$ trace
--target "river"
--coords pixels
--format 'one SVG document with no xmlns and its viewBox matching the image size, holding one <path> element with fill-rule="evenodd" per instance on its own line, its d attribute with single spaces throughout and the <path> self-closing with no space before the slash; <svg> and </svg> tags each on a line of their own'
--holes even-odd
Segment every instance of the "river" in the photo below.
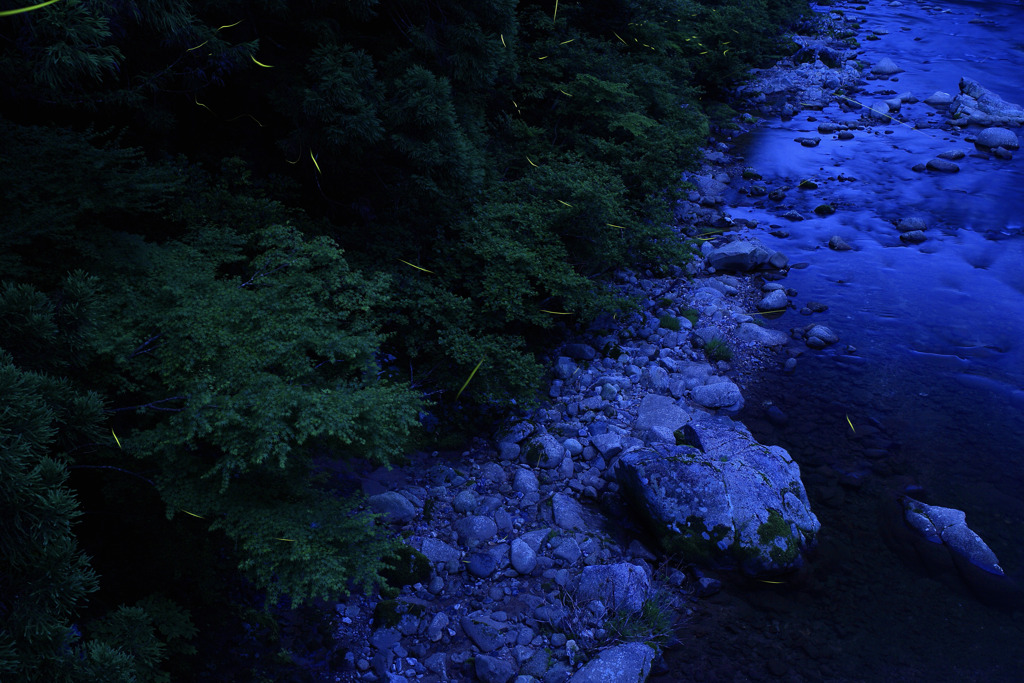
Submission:
<svg viewBox="0 0 1024 683">
<path fill-rule="evenodd" d="M 840 9 L 860 23 L 861 60 L 870 65 L 887 56 L 905 70 L 892 81 L 870 80 L 855 97 L 869 105 L 909 90 L 922 102 L 903 105 L 900 122 L 864 126 L 848 141 L 825 134 L 817 147 L 802 147 L 793 138 L 816 135 L 821 121 L 857 125 L 864 110 L 844 112 L 835 102 L 822 111 L 804 110 L 789 120 L 768 120 L 732 142 L 746 165 L 757 169 L 768 189 L 785 189 L 782 202 L 740 194 L 734 180 L 728 213 L 759 225 L 743 232 L 786 254 L 795 266 L 781 282 L 793 291 L 796 310 L 812 300 L 829 306 L 827 312 L 805 316 L 792 309 L 766 325 L 786 331 L 818 321 L 837 331 L 842 341 L 823 351 L 804 350 L 793 372 L 771 371 L 744 390 L 748 405 L 740 418 L 761 442 L 783 445 L 801 465 L 810 500 L 822 523 L 821 542 L 804 575 L 792 584 L 728 585 L 707 614 L 698 613 L 670 659 L 677 680 L 910 681 L 1024 681 L 1024 612 L 1014 600 L 970 590 L 954 571 L 935 572 L 886 539 L 901 522 L 892 505 L 904 491 L 931 504 L 964 510 L 969 525 L 993 548 L 1009 578 L 1024 582 L 1024 150 L 1008 161 L 978 154 L 966 138 L 979 129 L 947 130 L 940 111 L 922 101 L 937 90 L 956 95 L 961 77 L 971 77 L 1009 102 L 1024 103 L 1024 7 L 1017 3 L 907 2 L 837 3 L 820 11 Z M 953 148 L 965 151 L 958 174 L 918 172 L 911 168 Z M 902 243 L 894 222 L 909 216 L 925 219 L 927 240 L 916 246 Z M 830 236 L 839 235 L 854 249 L 840 252 L 826 247 Z M 814 207 L 827 201 L 838 209 L 831 217 L 816 217 Z M 792 209 L 808 218 L 795 223 L 781 216 Z M 804 178 L 817 182 L 817 190 L 797 189 Z M 768 420 L 769 405 L 789 418 Z"/>
</svg>

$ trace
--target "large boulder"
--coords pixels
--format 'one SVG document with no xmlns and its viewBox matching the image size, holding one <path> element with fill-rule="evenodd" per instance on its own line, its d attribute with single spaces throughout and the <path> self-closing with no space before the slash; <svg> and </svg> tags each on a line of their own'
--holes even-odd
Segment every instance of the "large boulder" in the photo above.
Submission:
<svg viewBox="0 0 1024 683">
<path fill-rule="evenodd" d="M 1017 150 L 1019 147 L 1019 141 L 1015 133 L 1005 128 L 999 127 L 989 127 L 980 131 L 975 141 L 975 146 L 980 149 L 987 150 L 998 147 L 1002 147 L 1009 150 Z"/>
<path fill-rule="evenodd" d="M 708 266 L 717 270 L 738 271 L 753 271 L 761 269 L 777 269 L 785 267 L 788 261 L 784 255 L 768 248 L 758 240 L 737 240 L 713 249 L 706 256 L 706 262 Z"/>
<path fill-rule="evenodd" d="M 1014 127 L 1024 124 L 1024 110 L 1021 106 L 1007 102 L 972 79 L 965 77 L 959 83 L 960 93 L 954 98 L 949 108 L 952 123 L 956 125 L 1007 126 Z"/>
<path fill-rule="evenodd" d="M 820 525 L 810 508 L 797 465 L 783 448 L 758 444 L 743 426 L 726 418 L 702 416 L 683 427 L 689 445 L 657 444 L 631 452 L 621 458 L 616 472 L 623 494 L 660 540 L 666 552 L 678 554 L 688 561 L 710 561 L 739 568 L 753 576 L 784 572 L 802 566 L 804 552 L 813 545 Z"/>
</svg>

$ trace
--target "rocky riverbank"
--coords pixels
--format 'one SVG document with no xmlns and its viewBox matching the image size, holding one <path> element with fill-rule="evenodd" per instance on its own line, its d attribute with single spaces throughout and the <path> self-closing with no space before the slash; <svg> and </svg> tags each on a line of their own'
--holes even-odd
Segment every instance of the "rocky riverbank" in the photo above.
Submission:
<svg viewBox="0 0 1024 683">
<path fill-rule="evenodd" d="M 352 597 L 336 607 L 341 622 L 336 641 L 346 653 L 340 680 L 391 681 L 641 681 L 666 670 L 661 654 L 699 602 L 721 590 L 720 580 L 706 573 L 712 567 L 775 581 L 800 569 L 819 529 L 800 480 L 799 468 L 782 448 L 759 445 L 742 425 L 729 418 L 743 406 L 743 383 L 766 363 L 777 363 L 791 337 L 758 324 L 764 315 L 777 314 L 789 305 L 789 293 L 777 282 L 787 265 L 786 257 L 753 240 L 703 240 L 691 263 L 667 277 L 625 272 L 617 274 L 618 293 L 639 303 L 630 318 L 601 321 L 551 355 L 550 403 L 461 453 L 418 453 L 403 467 L 371 473 L 362 482 L 371 504 L 412 547 L 405 586 L 393 597 Z M 715 234 L 733 225 L 723 212 L 719 189 L 733 160 L 714 142 L 708 149 L 706 169 L 690 178 L 695 189 L 677 215 L 689 234 Z M 810 345 L 836 341 L 822 325 Z"/>
<path fill-rule="evenodd" d="M 359 680 L 403 680 L 587 681 L 607 678 L 609 670 L 630 674 L 613 680 L 643 680 L 658 662 L 659 647 L 671 641 L 675 623 L 686 618 L 693 602 L 718 591 L 719 583 L 691 562 L 699 558 L 755 576 L 772 576 L 797 570 L 818 529 L 794 462 L 782 449 L 758 445 L 743 427 L 727 417 L 741 407 L 743 378 L 774 358 L 790 338 L 757 325 L 758 313 L 777 286 L 752 277 L 708 273 L 724 267 L 746 271 L 766 267 L 770 276 L 786 259 L 751 242 L 704 248 L 688 269 L 664 278 L 627 273 L 619 274 L 620 295 L 638 300 L 642 309 L 623 321 L 604 321 L 553 355 L 549 404 L 461 454 L 421 454 L 400 469 L 377 472 L 363 483 L 372 506 L 387 517 L 423 560 L 415 580 L 394 599 L 353 599 L 338 607 L 343 622 L 339 638 L 350 653 L 350 673 Z"/>
<path fill-rule="evenodd" d="M 795 57 L 761 73 L 739 92 L 739 101 L 752 110 L 708 146 L 705 167 L 687 179 L 694 188 L 677 213 L 685 235 L 700 238 L 692 263 L 664 278 L 648 273 L 619 273 L 618 293 L 638 301 L 638 311 L 626 319 L 601 321 L 551 353 L 549 403 L 461 453 L 417 454 L 403 467 L 369 474 L 362 483 L 371 503 L 410 544 L 405 587 L 388 597 L 351 597 L 339 606 L 338 648 L 346 653 L 339 680 L 392 681 L 603 681 L 682 680 L 662 655 L 675 646 L 679 627 L 714 609 L 722 581 L 737 576 L 774 585 L 796 576 L 818 540 L 819 524 L 809 504 L 797 466 L 782 448 L 759 444 L 733 417 L 743 404 L 745 384 L 767 365 L 793 368 L 802 354 L 843 347 L 822 306 L 785 287 L 788 258 L 741 234 L 745 224 L 728 216 L 725 197 L 729 188 L 782 205 L 788 191 L 814 189 L 770 187 L 733 152 L 729 139 L 760 116 L 793 116 L 802 111 L 817 111 L 840 98 L 846 110 L 863 109 L 860 127 L 821 122 L 817 133 L 844 139 L 874 125 L 892 125 L 906 99 L 894 92 L 891 104 L 863 106 L 857 88 L 895 73 L 887 63 L 859 64 L 852 39 L 861 34 L 840 13 L 830 12 L 818 36 L 797 38 L 802 47 Z M 786 335 L 758 323 L 792 307 L 807 320 Z M 919 242 L 926 228 L 907 216 L 899 229 L 905 243 Z M 955 106 L 993 101 L 966 84 Z M 775 676 L 790 670 L 786 662 L 770 657 L 766 664 Z M 768 649 L 776 646 L 759 634 L 735 635 Z M 820 659 L 823 647 L 809 636 L 805 655 Z M 840 251 L 850 247 L 838 234 L 826 246 Z M 1011 146 L 999 144 L 984 153 L 1012 154 Z M 769 418 L 783 423 L 787 416 L 766 406 Z M 818 145 L 811 135 L 798 144 Z M 795 211 L 783 220 L 800 221 Z"/>
</svg>

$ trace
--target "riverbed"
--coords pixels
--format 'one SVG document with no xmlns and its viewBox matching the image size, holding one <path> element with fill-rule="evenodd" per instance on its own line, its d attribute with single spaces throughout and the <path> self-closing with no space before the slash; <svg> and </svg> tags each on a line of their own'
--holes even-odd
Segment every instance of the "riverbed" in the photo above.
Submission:
<svg viewBox="0 0 1024 683">
<path fill-rule="evenodd" d="M 917 97 L 892 120 L 872 122 L 836 101 L 821 110 L 806 109 L 787 119 L 771 118 L 732 142 L 732 152 L 763 177 L 759 182 L 786 195 L 780 200 L 746 194 L 747 182 L 733 181 L 727 198 L 730 216 L 757 225 L 742 232 L 787 255 L 794 266 L 781 282 L 795 293 L 790 310 L 765 325 L 786 331 L 818 321 L 838 332 L 842 341 L 823 351 L 802 350 L 791 373 L 771 370 L 745 391 L 748 407 L 740 417 L 761 442 L 783 445 L 801 465 L 811 502 L 822 523 L 821 544 L 805 573 L 790 583 L 729 585 L 713 614 L 697 615 L 672 661 L 689 669 L 687 680 L 1019 681 L 1024 670 L 1024 616 L 1014 594 L 983 594 L 962 582 L 955 572 L 938 572 L 915 561 L 891 536 L 901 522 L 892 505 L 906 492 L 931 504 L 964 510 L 968 523 L 992 548 L 1010 579 L 1024 582 L 1024 192 L 1024 151 L 1009 160 L 979 153 L 970 141 L 979 129 L 946 127 L 943 110 L 922 102 L 937 90 L 956 95 L 961 77 L 970 77 L 1014 104 L 1024 100 L 1024 8 L 1016 3 L 908 2 L 837 3 L 819 11 L 840 10 L 859 24 L 860 60 L 869 65 L 887 56 L 904 70 L 890 80 L 868 80 L 853 97 L 868 107 L 908 91 Z M 951 149 L 964 151 L 957 174 L 914 171 L 913 167 Z M 925 220 L 925 242 L 903 242 L 895 223 L 910 216 Z M 852 140 L 816 132 L 823 121 L 851 127 Z M 835 252 L 826 245 L 837 234 L 853 249 Z M 828 306 L 824 313 L 798 313 L 810 301 Z M 822 218 L 813 209 L 828 202 L 837 212 Z M 821 136 L 818 146 L 802 146 L 795 138 Z M 801 180 L 813 180 L 816 189 L 799 189 Z M 786 212 L 798 212 L 805 220 L 784 218 Z"/>
</svg>

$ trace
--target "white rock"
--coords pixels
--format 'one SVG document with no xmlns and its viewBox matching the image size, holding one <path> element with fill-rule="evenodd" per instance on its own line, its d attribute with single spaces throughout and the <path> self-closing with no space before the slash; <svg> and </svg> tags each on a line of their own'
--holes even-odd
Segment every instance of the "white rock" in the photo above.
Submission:
<svg viewBox="0 0 1024 683">
<path fill-rule="evenodd" d="M 878 61 L 871 69 L 872 74 L 889 76 L 904 71 L 894 63 L 891 59 L 886 57 Z"/>
<path fill-rule="evenodd" d="M 944 106 L 948 106 L 953 100 L 953 96 L 947 92 L 937 91 L 923 101 L 930 105 L 939 107 Z"/>
</svg>

